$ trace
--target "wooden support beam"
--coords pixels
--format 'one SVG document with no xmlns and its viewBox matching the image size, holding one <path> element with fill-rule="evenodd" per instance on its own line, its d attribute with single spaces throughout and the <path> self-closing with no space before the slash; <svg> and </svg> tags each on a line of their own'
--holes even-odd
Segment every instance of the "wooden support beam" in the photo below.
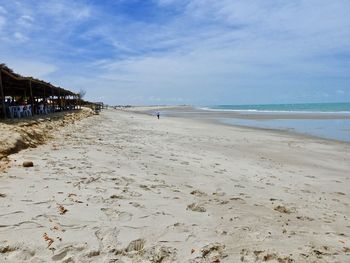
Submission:
<svg viewBox="0 0 350 263">
<path fill-rule="evenodd" d="M 66 95 L 63 95 L 62 99 L 63 103 L 63 108 L 65 111 L 66 105 Z"/>
<path fill-rule="evenodd" d="M 31 106 L 32 111 L 32 115 L 33 117 L 35 112 L 34 107 L 34 99 L 32 89 L 32 83 L 30 79 L 29 81 L 30 94 Z"/>
<path fill-rule="evenodd" d="M 78 94 L 77 97 L 79 106 L 78 107 L 80 110 L 82 107 L 82 100 L 80 94 Z"/>
<path fill-rule="evenodd" d="M 60 88 L 58 91 L 58 94 L 59 92 L 58 97 L 60 111 L 62 111 L 62 104 L 60 92 Z"/>
<path fill-rule="evenodd" d="M 51 90 L 51 104 L 53 112 L 55 112 L 55 108 L 54 97 L 54 91 L 52 87 L 53 86 L 50 86 Z"/>
<path fill-rule="evenodd" d="M 5 97 L 3 85 L 2 80 L 2 72 L 0 69 L 0 89 L 2 100 L 2 108 L 5 120 L 7 117 L 7 116 L 5 104 Z"/>
</svg>

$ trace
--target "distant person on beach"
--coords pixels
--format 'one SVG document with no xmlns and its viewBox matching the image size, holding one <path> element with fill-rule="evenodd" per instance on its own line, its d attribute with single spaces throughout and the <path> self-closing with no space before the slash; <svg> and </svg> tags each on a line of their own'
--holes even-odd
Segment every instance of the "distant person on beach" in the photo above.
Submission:
<svg viewBox="0 0 350 263">
<path fill-rule="evenodd" d="M 156 112 L 156 115 L 159 120 L 160 118 L 160 112 Z"/>
</svg>

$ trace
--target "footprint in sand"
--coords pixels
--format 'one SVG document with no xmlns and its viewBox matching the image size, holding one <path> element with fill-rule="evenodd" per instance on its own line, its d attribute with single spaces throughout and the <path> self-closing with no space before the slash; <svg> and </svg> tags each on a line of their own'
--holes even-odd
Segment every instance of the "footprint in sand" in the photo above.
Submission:
<svg viewBox="0 0 350 263">
<path fill-rule="evenodd" d="M 139 187 L 147 191 L 148 191 L 152 190 L 146 185 L 139 185 Z"/>
<path fill-rule="evenodd" d="M 142 251 L 145 245 L 146 241 L 145 239 L 139 239 L 131 241 L 127 247 L 126 247 L 125 251 L 127 252 L 138 251 Z"/>
<path fill-rule="evenodd" d="M 305 177 L 313 179 L 317 177 L 314 176 L 306 175 Z"/>
<path fill-rule="evenodd" d="M 241 254 L 241 262 L 267 262 L 274 261 L 272 262 L 290 263 L 295 262 L 295 260 L 289 256 L 286 256 L 280 255 L 276 253 L 271 253 L 267 251 L 261 250 L 250 251 L 245 249 L 242 249 Z"/>
<path fill-rule="evenodd" d="M 223 245 L 219 243 L 212 243 L 207 245 L 202 248 L 198 252 L 194 249 L 193 248 L 192 252 L 195 256 L 197 254 L 196 258 L 192 261 L 191 262 L 201 263 L 212 262 L 221 262 L 227 255 L 225 252 L 225 245 Z"/>
<path fill-rule="evenodd" d="M 221 196 L 222 197 L 226 195 L 226 193 L 225 192 L 221 192 L 217 191 L 218 192 L 213 192 L 212 195 L 215 196 Z"/>
<path fill-rule="evenodd" d="M 104 229 L 99 229 L 95 232 L 95 236 L 96 236 L 99 242 L 100 246 L 100 250 L 108 252 L 118 250 L 120 243 L 118 242 L 119 230 L 116 229 L 118 228 L 110 228 L 112 229 L 102 230 Z"/>
<path fill-rule="evenodd" d="M 146 207 L 136 202 L 130 202 L 129 205 L 130 203 L 133 207 L 138 208 L 142 208 Z"/>
<path fill-rule="evenodd" d="M 198 204 L 194 203 L 191 204 L 187 206 L 187 210 L 189 210 L 197 212 L 206 212 L 206 208 Z"/>
<path fill-rule="evenodd" d="M 101 212 L 102 210 L 106 215 L 108 217 L 112 219 L 117 219 L 123 222 L 131 220 L 131 219 L 133 215 L 131 213 L 115 210 L 117 209 L 109 208 L 101 208 Z"/>
<path fill-rule="evenodd" d="M 207 196 L 207 194 L 199 190 L 193 190 L 190 194 L 198 197 L 202 197 Z"/>
<path fill-rule="evenodd" d="M 129 192 L 127 191 L 124 193 L 128 193 L 130 197 L 141 197 L 142 195 L 143 194 L 133 191 Z"/>
<path fill-rule="evenodd" d="M 307 216 L 297 216 L 296 218 L 303 221 L 314 221 L 314 219 Z"/>
<path fill-rule="evenodd" d="M 275 207 L 274 210 L 279 212 L 282 213 L 287 214 L 291 214 L 293 211 L 290 209 L 282 205 L 279 205 Z"/>
<path fill-rule="evenodd" d="M 111 195 L 110 198 L 111 199 L 125 199 L 127 198 L 121 195 L 119 195 L 113 194 L 115 195 Z"/>
</svg>

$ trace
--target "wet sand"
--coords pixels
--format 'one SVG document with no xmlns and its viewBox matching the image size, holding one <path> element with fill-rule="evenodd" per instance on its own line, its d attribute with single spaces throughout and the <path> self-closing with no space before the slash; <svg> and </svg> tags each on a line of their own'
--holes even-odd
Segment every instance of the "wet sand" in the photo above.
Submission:
<svg viewBox="0 0 350 263">
<path fill-rule="evenodd" d="M 0 176 L 0 262 L 224 262 L 350 262 L 350 173 L 350 144 L 293 135 L 287 133 L 240 128 L 188 119 L 155 117 L 126 111 L 106 110 L 100 114 L 66 126 L 54 135 L 54 139 L 46 144 L 14 154 L 9 157 L 11 166 Z M 34 167 L 24 168 L 21 163 L 26 160 L 33 161 Z"/>
</svg>

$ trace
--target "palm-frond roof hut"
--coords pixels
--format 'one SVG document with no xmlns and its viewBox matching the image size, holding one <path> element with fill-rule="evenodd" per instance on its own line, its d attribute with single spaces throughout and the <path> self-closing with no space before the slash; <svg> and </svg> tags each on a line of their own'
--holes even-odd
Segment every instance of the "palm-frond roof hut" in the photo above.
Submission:
<svg viewBox="0 0 350 263">
<path fill-rule="evenodd" d="M 35 101 L 45 101 L 49 98 L 52 104 L 56 104 L 62 111 L 64 104 L 61 100 L 67 101 L 72 105 L 77 105 L 79 101 L 79 94 L 73 92 L 63 88 L 54 85 L 48 82 L 31 77 L 25 77 L 15 72 L 4 64 L 2 62 L 0 65 L 0 115 L 7 117 L 6 108 L 5 97 L 12 97 L 29 98 L 32 106 L 32 110 L 34 115 L 34 107 Z"/>
<path fill-rule="evenodd" d="M 51 83 L 31 77 L 25 77 L 15 72 L 4 64 L 0 64 L 1 77 L 0 81 L 2 81 L 2 85 L 4 93 L 4 96 L 21 96 L 26 95 L 29 97 L 32 91 L 33 97 L 37 97 L 46 98 L 52 96 L 73 96 L 75 97 L 79 95 L 73 92 L 51 84 Z"/>
</svg>

